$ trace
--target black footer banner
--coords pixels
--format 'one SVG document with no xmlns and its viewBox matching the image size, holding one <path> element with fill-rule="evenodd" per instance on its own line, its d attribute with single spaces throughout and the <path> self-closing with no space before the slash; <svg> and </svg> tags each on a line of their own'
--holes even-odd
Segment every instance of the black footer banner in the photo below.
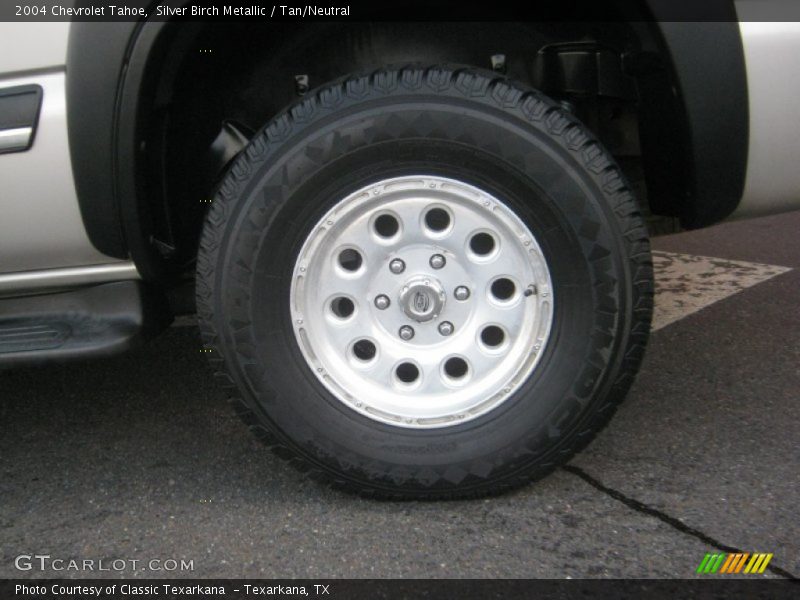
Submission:
<svg viewBox="0 0 800 600">
<path fill-rule="evenodd" d="M 300 599 L 309 598 L 330 600 L 349 599 L 369 600 L 390 599 L 508 599 L 545 598 L 572 599 L 601 598 L 658 600 L 662 598 L 698 599 L 765 598 L 781 600 L 800 598 L 800 586 L 797 581 L 781 580 L 526 580 L 323 580 L 169 580 L 43 579 L 12 580 L 0 580 L 0 596 L 3 600 L 20 599 L 42 600 L 183 599 Z"/>
</svg>

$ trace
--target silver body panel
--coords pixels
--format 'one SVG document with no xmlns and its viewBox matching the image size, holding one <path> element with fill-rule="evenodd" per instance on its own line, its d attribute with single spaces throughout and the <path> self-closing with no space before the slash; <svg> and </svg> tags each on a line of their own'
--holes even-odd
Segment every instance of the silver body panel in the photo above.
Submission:
<svg viewBox="0 0 800 600">
<path fill-rule="evenodd" d="M 38 83 L 43 89 L 43 101 L 34 144 L 28 151 L 0 155 L 0 215 L 0 273 L 90 265 L 119 261 L 104 255 L 95 249 L 88 238 L 81 216 L 74 184 L 68 143 L 65 98 L 65 74 L 63 70 L 8 79 L 0 79 L 0 88 Z"/>
<path fill-rule="evenodd" d="M 128 279 L 137 279 L 139 275 L 133 263 L 106 256 L 95 249 L 88 238 L 81 216 L 73 180 L 67 133 L 65 87 L 65 69 L 70 22 L 19 23 L 2 22 L 0 26 L 0 88 L 36 83 L 43 88 L 43 101 L 34 144 L 27 152 L 0 154 L 0 295 L 23 293 Z M 14 146 L 30 136 L 30 130 L 17 129 L 0 132 L 0 146 Z"/>
<path fill-rule="evenodd" d="M 66 64 L 67 46 L 70 22 L 0 22 L 0 77 L 4 78 L 31 71 L 61 67 Z M 63 2 L 64 6 L 72 2 Z"/>
<path fill-rule="evenodd" d="M 740 22 L 744 49 L 748 82 L 750 132 L 747 173 L 743 196 L 732 218 L 744 218 L 800 208 L 800 168 L 798 164 L 798 150 L 800 146 L 800 38 L 800 22 L 752 22 Z M 737 3 L 741 18 L 746 16 L 747 3 Z"/>
</svg>

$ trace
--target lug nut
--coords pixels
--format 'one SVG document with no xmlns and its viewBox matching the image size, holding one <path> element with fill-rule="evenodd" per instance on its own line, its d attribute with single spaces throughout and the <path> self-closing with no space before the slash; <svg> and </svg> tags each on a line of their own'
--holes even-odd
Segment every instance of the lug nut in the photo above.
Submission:
<svg viewBox="0 0 800 600">
<path fill-rule="evenodd" d="M 440 254 L 435 254 L 431 256 L 429 263 L 432 268 L 436 269 L 440 269 L 444 267 L 446 263 L 446 260 L 444 256 Z"/>
<path fill-rule="evenodd" d="M 390 271 L 395 274 L 399 274 L 404 272 L 406 266 L 403 260 L 399 259 L 393 259 L 389 264 Z"/>
<path fill-rule="evenodd" d="M 470 296 L 470 290 L 465 286 L 458 286 L 454 292 L 454 296 L 457 300 L 462 301 L 467 300 Z"/>
<path fill-rule="evenodd" d="M 448 321 L 443 321 L 438 327 L 439 333 L 443 336 L 450 336 L 454 331 L 454 327 L 452 323 Z"/>
<path fill-rule="evenodd" d="M 381 294 L 376 297 L 374 301 L 375 305 L 378 309 L 383 310 L 387 309 L 390 305 L 390 300 L 388 296 Z"/>
<path fill-rule="evenodd" d="M 405 325 L 399 329 L 399 334 L 400 338 L 406 341 L 411 340 L 415 334 L 414 330 L 411 326 Z"/>
</svg>

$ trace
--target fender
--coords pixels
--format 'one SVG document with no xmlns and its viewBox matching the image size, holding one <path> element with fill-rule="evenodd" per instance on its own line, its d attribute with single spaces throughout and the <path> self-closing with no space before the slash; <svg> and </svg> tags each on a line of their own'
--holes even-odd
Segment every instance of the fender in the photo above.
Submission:
<svg viewBox="0 0 800 600">
<path fill-rule="evenodd" d="M 688 186 L 682 191 L 685 197 L 670 199 L 678 204 L 678 215 L 685 228 L 699 228 L 719 222 L 733 213 L 743 196 L 748 162 L 749 134 L 748 88 L 743 45 L 736 11 L 732 0 L 711 0 L 687 9 L 671 0 L 646 0 L 671 62 L 672 78 L 676 83 L 677 102 L 684 126 L 678 148 L 666 144 L 667 155 L 654 157 L 655 161 L 666 162 L 660 169 L 675 176 L 668 163 L 683 161 L 680 171 L 686 175 Z"/>
<path fill-rule="evenodd" d="M 118 258 L 128 258 L 128 249 L 123 235 L 119 209 L 119 199 L 115 189 L 114 147 L 117 117 L 117 91 L 123 80 L 128 49 L 140 25 L 136 22 L 118 22 L 96 23 L 74 21 L 70 28 L 67 55 L 66 101 L 70 151 L 74 178 L 82 216 L 89 239 L 100 252 Z"/>
</svg>

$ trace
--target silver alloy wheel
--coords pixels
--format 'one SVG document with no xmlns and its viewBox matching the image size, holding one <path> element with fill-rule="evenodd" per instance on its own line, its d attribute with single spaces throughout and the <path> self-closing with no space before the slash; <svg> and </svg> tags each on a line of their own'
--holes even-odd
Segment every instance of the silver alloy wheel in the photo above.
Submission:
<svg viewBox="0 0 800 600">
<path fill-rule="evenodd" d="M 343 198 L 313 227 L 300 252 L 293 271 L 290 299 L 294 331 L 304 357 L 324 386 L 347 406 L 375 420 L 399 426 L 419 428 L 443 427 L 465 422 L 493 410 L 518 389 L 534 369 L 546 345 L 553 320 L 552 285 L 549 270 L 537 241 L 524 223 L 502 201 L 471 185 L 439 176 L 420 175 L 386 179 L 365 187 Z"/>
</svg>

